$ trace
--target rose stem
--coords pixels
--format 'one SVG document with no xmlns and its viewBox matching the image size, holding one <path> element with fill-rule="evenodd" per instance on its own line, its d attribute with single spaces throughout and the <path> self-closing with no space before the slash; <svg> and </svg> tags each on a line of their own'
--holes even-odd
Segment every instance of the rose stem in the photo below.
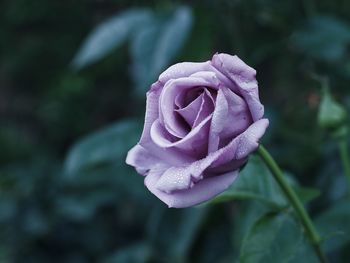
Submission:
<svg viewBox="0 0 350 263">
<path fill-rule="evenodd" d="M 262 159 L 270 170 L 275 179 L 283 191 L 285 195 L 297 213 L 301 221 L 317 255 L 321 263 L 325 263 L 328 262 L 326 258 L 320 247 L 321 239 L 314 226 L 309 216 L 297 195 L 293 189 L 290 186 L 286 180 L 281 170 L 275 161 L 266 149 L 260 144 L 257 151 Z"/>
<path fill-rule="evenodd" d="M 350 161 L 348 149 L 347 140 L 343 138 L 344 139 L 339 139 L 338 144 L 339 151 L 343 167 L 345 175 L 347 179 L 348 183 L 348 192 L 350 192 Z"/>
</svg>

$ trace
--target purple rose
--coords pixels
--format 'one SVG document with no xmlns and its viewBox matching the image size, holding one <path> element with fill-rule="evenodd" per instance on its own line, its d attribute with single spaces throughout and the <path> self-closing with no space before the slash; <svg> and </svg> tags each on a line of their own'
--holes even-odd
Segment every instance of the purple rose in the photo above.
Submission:
<svg viewBox="0 0 350 263">
<path fill-rule="evenodd" d="M 226 54 L 215 54 L 211 61 L 200 63 L 187 62 L 175 64 L 163 72 L 147 94 L 147 100 L 145 120 L 143 132 L 139 143 L 129 151 L 126 162 L 136 168 L 137 172 L 145 176 L 145 185 L 149 190 L 170 207 L 182 208 L 198 204 L 212 198 L 229 187 L 237 177 L 240 168 L 247 160 L 249 154 L 257 149 L 259 140 L 264 133 L 268 125 L 268 119 L 262 119 L 264 112 L 264 108 L 259 99 L 257 82 L 255 76 L 257 72 L 237 57 Z"/>
</svg>

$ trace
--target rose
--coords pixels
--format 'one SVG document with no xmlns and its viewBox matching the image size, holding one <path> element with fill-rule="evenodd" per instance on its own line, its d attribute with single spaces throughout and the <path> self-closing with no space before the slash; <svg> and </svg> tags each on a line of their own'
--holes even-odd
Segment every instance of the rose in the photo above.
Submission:
<svg viewBox="0 0 350 263">
<path fill-rule="evenodd" d="M 126 161 L 129 165 L 134 166 L 139 173 L 146 176 L 145 184 L 148 189 L 170 207 L 188 207 L 205 201 L 222 192 L 233 183 L 237 177 L 239 169 L 247 160 L 249 154 L 257 149 L 259 140 L 264 133 L 268 125 L 268 119 L 262 119 L 264 112 L 264 108 L 259 99 L 257 82 L 255 76 L 257 72 L 237 57 L 226 54 L 215 54 L 211 61 L 200 63 L 191 63 L 187 62 L 175 64 L 163 72 L 147 94 L 147 100 L 145 120 L 143 132 L 139 143 L 129 151 Z"/>
</svg>

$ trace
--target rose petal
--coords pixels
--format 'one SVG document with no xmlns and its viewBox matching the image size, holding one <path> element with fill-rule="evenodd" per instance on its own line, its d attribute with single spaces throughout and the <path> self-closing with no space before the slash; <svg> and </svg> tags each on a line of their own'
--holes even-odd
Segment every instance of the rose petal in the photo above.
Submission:
<svg viewBox="0 0 350 263">
<path fill-rule="evenodd" d="M 225 70 L 224 71 L 223 74 L 227 73 L 237 75 L 244 79 L 248 81 L 255 81 L 256 79 L 256 70 L 253 68 L 249 66 L 238 57 L 239 56 L 234 55 L 234 56 L 224 53 L 216 53 L 213 57 L 211 61 L 213 66 L 219 69 L 218 70 L 222 72 L 221 69 Z M 228 75 L 227 77 L 231 78 L 232 76 Z"/>
<path fill-rule="evenodd" d="M 203 92 L 203 87 L 192 87 L 194 88 L 184 90 L 184 92 L 180 92 L 175 98 L 175 106 L 179 109 L 185 108 L 187 106 L 199 97 Z"/>
<path fill-rule="evenodd" d="M 146 110 L 144 124 L 143 130 L 140 141 L 140 144 L 144 144 L 146 145 L 150 143 L 151 141 L 150 134 L 150 130 L 151 126 L 155 120 L 157 120 L 159 116 L 159 97 L 161 93 L 163 87 L 162 86 L 159 82 L 156 82 L 147 93 L 146 106 Z"/>
<path fill-rule="evenodd" d="M 200 78 L 205 80 L 208 84 L 208 87 L 210 87 L 218 89 L 223 85 L 215 72 L 211 71 L 198 71 L 200 72 L 196 72 L 190 75 L 190 77 Z"/>
<path fill-rule="evenodd" d="M 159 113 L 158 108 L 159 110 L 159 101 L 158 101 L 162 88 L 161 83 L 157 82 L 151 86 L 151 90 L 147 94 L 146 109 L 144 125 L 143 130 L 139 144 L 150 152 L 155 156 L 162 160 L 169 165 L 174 166 L 182 165 L 185 163 L 193 161 L 192 157 L 186 156 L 182 153 L 179 152 L 175 149 L 164 149 L 155 144 L 151 138 L 150 134 L 150 130 L 153 123 L 158 119 Z"/>
<path fill-rule="evenodd" d="M 212 65 L 211 66 L 210 71 L 204 71 L 196 72 L 190 75 L 190 77 L 198 77 L 204 79 L 209 83 L 211 83 L 209 87 L 215 87 L 216 89 L 220 89 L 223 87 L 228 87 L 233 91 L 238 93 L 239 94 L 240 92 L 236 85 L 233 85 L 232 80 L 230 79 Z"/>
<path fill-rule="evenodd" d="M 208 80 L 207 77 L 212 78 L 213 74 L 215 75 L 216 79 L 218 79 L 221 84 L 228 85 L 232 85 L 231 81 L 224 74 L 218 70 L 213 66 L 211 61 L 204 62 L 184 62 L 175 64 L 171 66 L 162 73 L 159 77 L 159 81 L 164 84 L 171 79 L 175 79 L 192 76 L 196 76 L 201 77 Z M 206 72 L 205 74 L 209 73 L 210 75 L 203 76 L 201 72 Z"/>
<path fill-rule="evenodd" d="M 224 127 L 220 133 L 220 140 L 225 142 L 225 139 L 231 139 L 241 133 L 248 128 L 253 121 L 252 120 L 250 112 L 246 103 L 242 98 L 229 89 L 225 88 L 222 91 L 226 99 L 228 106 L 228 116 L 230 120 L 225 122 Z"/>
<path fill-rule="evenodd" d="M 186 190 L 176 191 L 169 194 L 162 191 L 157 188 L 157 183 L 162 175 L 162 170 L 153 170 L 149 174 L 145 179 L 145 184 L 148 189 L 161 200 L 165 203 L 170 207 L 179 208 L 183 208 L 199 204 L 212 198 L 219 194 L 228 188 L 234 181 L 238 175 L 238 170 L 227 173 L 214 177 L 208 178 L 197 183 L 191 188 Z"/>
<path fill-rule="evenodd" d="M 159 179 L 156 184 L 156 188 L 166 193 L 170 193 L 174 191 L 192 188 L 194 184 L 191 177 L 191 174 L 186 171 L 187 167 L 171 167 L 165 171 Z"/>
<path fill-rule="evenodd" d="M 178 141 L 178 139 L 170 134 L 164 127 L 160 122 L 161 121 L 157 120 L 152 124 L 150 132 L 151 138 L 155 144 L 163 148 L 170 147 L 169 145 L 172 145 Z"/>
<path fill-rule="evenodd" d="M 214 103 L 211 95 L 209 91 L 205 88 L 201 104 L 199 110 L 195 113 L 197 113 L 197 115 L 194 121 L 192 128 L 194 128 L 198 126 L 203 120 L 213 112 L 214 108 Z"/>
<path fill-rule="evenodd" d="M 184 153 L 191 155 L 198 159 L 205 155 L 207 151 L 207 146 L 206 142 L 209 129 L 209 125 L 211 117 L 211 115 L 205 119 L 197 126 L 188 133 L 185 137 L 180 140 L 174 142 L 170 140 L 169 134 L 162 124 L 158 121 L 155 121 L 151 128 L 151 137 L 154 143 L 158 145 L 159 147 L 167 149 L 168 148 L 174 148 L 180 151 L 186 151 Z"/>
<path fill-rule="evenodd" d="M 208 153 L 216 151 L 218 148 L 220 139 L 219 134 L 223 129 L 225 125 L 228 121 L 230 122 L 231 121 L 226 118 L 228 118 L 228 104 L 221 88 L 219 91 L 218 89 L 218 94 L 216 100 L 216 106 L 213 113 L 213 117 L 211 121 L 210 129 L 209 134 Z"/>
<path fill-rule="evenodd" d="M 165 163 L 162 160 L 155 156 L 146 149 L 140 145 L 138 144 L 131 149 L 130 149 L 127 155 L 126 162 L 127 164 L 135 167 L 138 173 L 142 175 L 146 175 L 150 169 L 157 167 L 162 167 L 166 168 L 167 167 Z"/>
<path fill-rule="evenodd" d="M 219 153 L 216 159 L 212 163 L 211 167 L 217 167 L 232 161 L 239 160 L 246 158 L 251 153 L 255 151 L 259 145 L 259 141 L 265 132 L 265 131 L 269 124 L 269 121 L 266 119 L 262 119 L 250 125 L 246 131 L 239 135 L 230 142 L 226 147 L 222 148 L 214 153 Z"/>
<path fill-rule="evenodd" d="M 172 79 L 176 79 L 190 76 L 194 73 L 201 71 L 206 71 L 210 70 L 212 67 L 209 60 L 205 62 L 186 62 L 178 63 L 174 65 L 171 66 L 162 73 L 159 77 L 159 81 L 163 83 L 164 84 L 168 81 Z"/>
<path fill-rule="evenodd" d="M 230 163 L 233 165 L 239 164 L 240 166 L 245 161 L 246 157 L 258 147 L 258 142 L 268 125 L 268 119 L 262 119 L 252 124 L 246 131 L 235 138 L 225 147 L 211 153 L 203 159 L 194 162 L 188 165 L 184 165 L 170 168 L 164 172 L 164 176 L 161 176 L 157 185 L 157 189 L 170 193 L 174 191 L 188 189 L 201 180 L 206 180 L 203 174 L 208 168 L 213 168 Z"/>
<path fill-rule="evenodd" d="M 232 56 L 227 54 L 220 53 L 222 54 L 215 54 L 211 61 L 213 66 L 216 68 L 235 83 L 241 94 L 247 103 L 254 121 L 258 120 L 262 118 L 264 113 L 264 106 L 260 103 L 258 91 L 258 85 L 255 77 L 256 73 L 254 69 L 247 65 L 240 59 L 236 56 Z"/>
<path fill-rule="evenodd" d="M 170 133 L 175 136 L 179 138 L 183 138 L 188 132 L 184 126 L 180 125 L 176 118 L 175 111 L 175 99 L 177 95 L 181 92 L 185 92 L 190 89 L 195 87 L 199 87 L 206 86 L 210 87 L 212 83 L 202 78 L 194 77 L 188 77 L 186 78 L 182 78 L 169 80 L 164 86 L 160 96 L 159 111 L 159 117 L 161 122 L 168 131 Z"/>
<path fill-rule="evenodd" d="M 175 111 L 179 113 L 186 121 L 192 128 L 201 107 L 201 104 L 203 104 L 203 94 L 201 94 L 201 95 L 191 102 L 190 104 L 183 108 L 176 110 Z"/>
</svg>

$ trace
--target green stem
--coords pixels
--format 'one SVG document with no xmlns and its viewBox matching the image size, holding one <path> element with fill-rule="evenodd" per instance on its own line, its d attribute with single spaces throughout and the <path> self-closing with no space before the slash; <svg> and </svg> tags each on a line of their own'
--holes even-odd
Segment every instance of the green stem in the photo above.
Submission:
<svg viewBox="0 0 350 263">
<path fill-rule="evenodd" d="M 350 192 L 350 161 L 348 149 L 347 140 L 345 139 L 339 139 L 338 143 L 339 151 L 343 167 L 345 175 L 347 179 L 348 183 L 348 192 Z"/>
<path fill-rule="evenodd" d="M 258 152 L 260 156 L 270 170 L 275 179 L 283 191 L 285 195 L 295 210 L 300 220 L 303 225 L 308 236 L 319 259 L 323 263 L 327 262 L 326 258 L 322 251 L 320 246 L 321 238 L 317 232 L 308 214 L 305 209 L 300 200 L 285 178 L 281 170 L 277 164 L 267 150 L 261 145 L 258 147 Z"/>
</svg>

